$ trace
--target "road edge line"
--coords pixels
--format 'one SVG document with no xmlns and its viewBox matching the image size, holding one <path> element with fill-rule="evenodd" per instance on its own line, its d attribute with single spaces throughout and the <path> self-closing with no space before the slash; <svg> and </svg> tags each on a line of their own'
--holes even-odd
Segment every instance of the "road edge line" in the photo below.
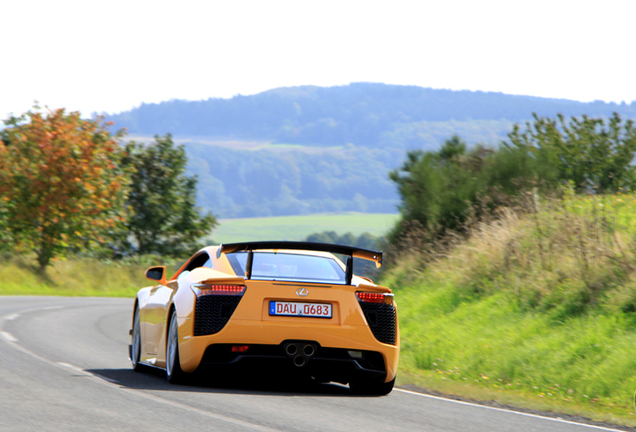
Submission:
<svg viewBox="0 0 636 432">
<path fill-rule="evenodd" d="M 623 430 L 610 428 L 567 420 L 539 415 L 501 408 L 488 406 L 470 402 L 460 401 L 449 398 L 441 397 L 398 388 L 394 388 L 394 391 L 415 395 L 428 398 L 451 402 L 458 404 L 482 408 L 515 414 L 530 417 L 542 419 L 569 424 L 588 427 L 600 430 L 614 432 L 626 432 Z"/>
</svg>

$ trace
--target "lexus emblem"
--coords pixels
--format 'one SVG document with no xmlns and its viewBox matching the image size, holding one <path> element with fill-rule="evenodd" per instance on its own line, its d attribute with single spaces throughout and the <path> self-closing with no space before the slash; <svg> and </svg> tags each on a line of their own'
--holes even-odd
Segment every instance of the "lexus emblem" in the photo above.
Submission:
<svg viewBox="0 0 636 432">
<path fill-rule="evenodd" d="M 309 292 L 306 288 L 298 288 L 300 289 L 296 290 L 296 295 L 299 296 L 305 297 L 306 296 L 310 293 Z"/>
</svg>

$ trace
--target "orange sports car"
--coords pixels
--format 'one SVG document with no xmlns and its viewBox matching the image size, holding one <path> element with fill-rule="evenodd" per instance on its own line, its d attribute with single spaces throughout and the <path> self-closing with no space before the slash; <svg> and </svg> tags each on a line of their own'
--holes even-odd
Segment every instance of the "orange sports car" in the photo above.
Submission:
<svg viewBox="0 0 636 432">
<path fill-rule="evenodd" d="M 348 384 L 353 392 L 380 395 L 389 393 L 394 386 L 399 356 L 399 334 L 396 305 L 390 288 L 375 285 L 370 279 L 353 275 L 354 257 L 373 261 L 380 267 L 383 253 L 352 247 L 319 243 L 274 241 L 225 244 L 203 248 L 195 254 L 168 280 L 165 267 L 150 267 L 145 276 L 159 284 L 139 290 L 134 307 L 131 334 L 130 356 L 134 371 L 149 366 L 165 369 L 169 382 L 177 382 L 199 368 L 220 371 L 225 367 L 264 365 L 286 369 L 321 382 L 333 381 Z M 336 255 L 345 257 L 344 264 Z"/>
</svg>

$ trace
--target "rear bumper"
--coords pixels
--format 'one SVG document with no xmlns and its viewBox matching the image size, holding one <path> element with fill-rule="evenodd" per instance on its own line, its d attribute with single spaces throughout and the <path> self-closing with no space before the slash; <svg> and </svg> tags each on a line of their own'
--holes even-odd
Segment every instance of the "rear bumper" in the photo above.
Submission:
<svg viewBox="0 0 636 432">
<path fill-rule="evenodd" d="M 322 347 L 314 341 L 285 341 L 278 345 L 249 345 L 247 351 L 241 353 L 231 352 L 232 344 L 213 344 L 206 349 L 199 366 L 201 370 L 211 369 L 216 372 L 223 368 L 239 371 L 263 371 L 269 374 L 276 373 L 286 374 L 291 373 L 312 377 L 320 381 L 333 381 L 345 384 L 353 380 L 363 379 L 368 381 L 385 382 L 387 375 L 384 357 L 380 352 L 355 350 L 352 355 L 348 349 Z M 303 348 L 308 348 L 309 355 L 303 352 Z"/>
<path fill-rule="evenodd" d="M 260 360 L 268 362 L 277 362 L 284 366 L 289 365 L 289 358 L 279 350 L 276 356 L 273 351 L 257 355 L 260 349 L 250 350 L 249 355 L 235 356 L 231 361 L 214 359 L 208 351 L 210 346 L 238 344 L 253 346 L 266 346 L 280 348 L 287 341 L 314 341 L 320 348 L 311 363 L 317 368 L 322 363 L 321 370 L 332 368 L 355 374 L 367 374 L 377 376 L 376 372 L 381 371 L 386 383 L 396 377 L 399 354 L 399 342 L 394 345 L 382 343 L 377 340 L 367 325 L 335 325 L 313 321 L 296 323 L 268 321 L 264 322 L 230 319 L 226 326 L 219 332 L 213 335 L 201 336 L 192 336 L 192 321 L 188 318 L 180 318 L 179 323 L 181 368 L 186 372 L 193 372 L 203 363 L 210 365 L 217 363 L 229 365 L 233 364 L 256 363 Z M 336 351 L 329 350 L 373 352 L 382 358 L 382 367 L 368 367 L 347 355 L 335 355 Z M 399 330 L 396 328 L 396 342 L 399 341 Z M 329 380 L 342 382 L 343 380 L 333 378 Z M 258 358 L 262 354 L 267 358 Z"/>
</svg>

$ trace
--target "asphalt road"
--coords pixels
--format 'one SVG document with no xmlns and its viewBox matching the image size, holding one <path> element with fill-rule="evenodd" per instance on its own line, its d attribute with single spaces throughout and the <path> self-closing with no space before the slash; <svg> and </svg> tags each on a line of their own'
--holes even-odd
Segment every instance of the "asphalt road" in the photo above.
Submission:
<svg viewBox="0 0 636 432">
<path fill-rule="evenodd" d="M 395 389 L 386 397 L 360 397 L 349 394 L 348 387 L 326 384 L 304 389 L 288 384 L 224 385 L 219 387 L 208 381 L 179 386 L 169 385 L 161 373 L 136 373 L 131 370 L 127 352 L 132 304 L 132 299 L 32 297 L 0 297 L 0 431 L 103 431 L 107 430 L 144 431 L 194 431 L 205 430 L 234 431 L 483 431 L 573 431 L 613 430 L 452 401 Z"/>
</svg>

